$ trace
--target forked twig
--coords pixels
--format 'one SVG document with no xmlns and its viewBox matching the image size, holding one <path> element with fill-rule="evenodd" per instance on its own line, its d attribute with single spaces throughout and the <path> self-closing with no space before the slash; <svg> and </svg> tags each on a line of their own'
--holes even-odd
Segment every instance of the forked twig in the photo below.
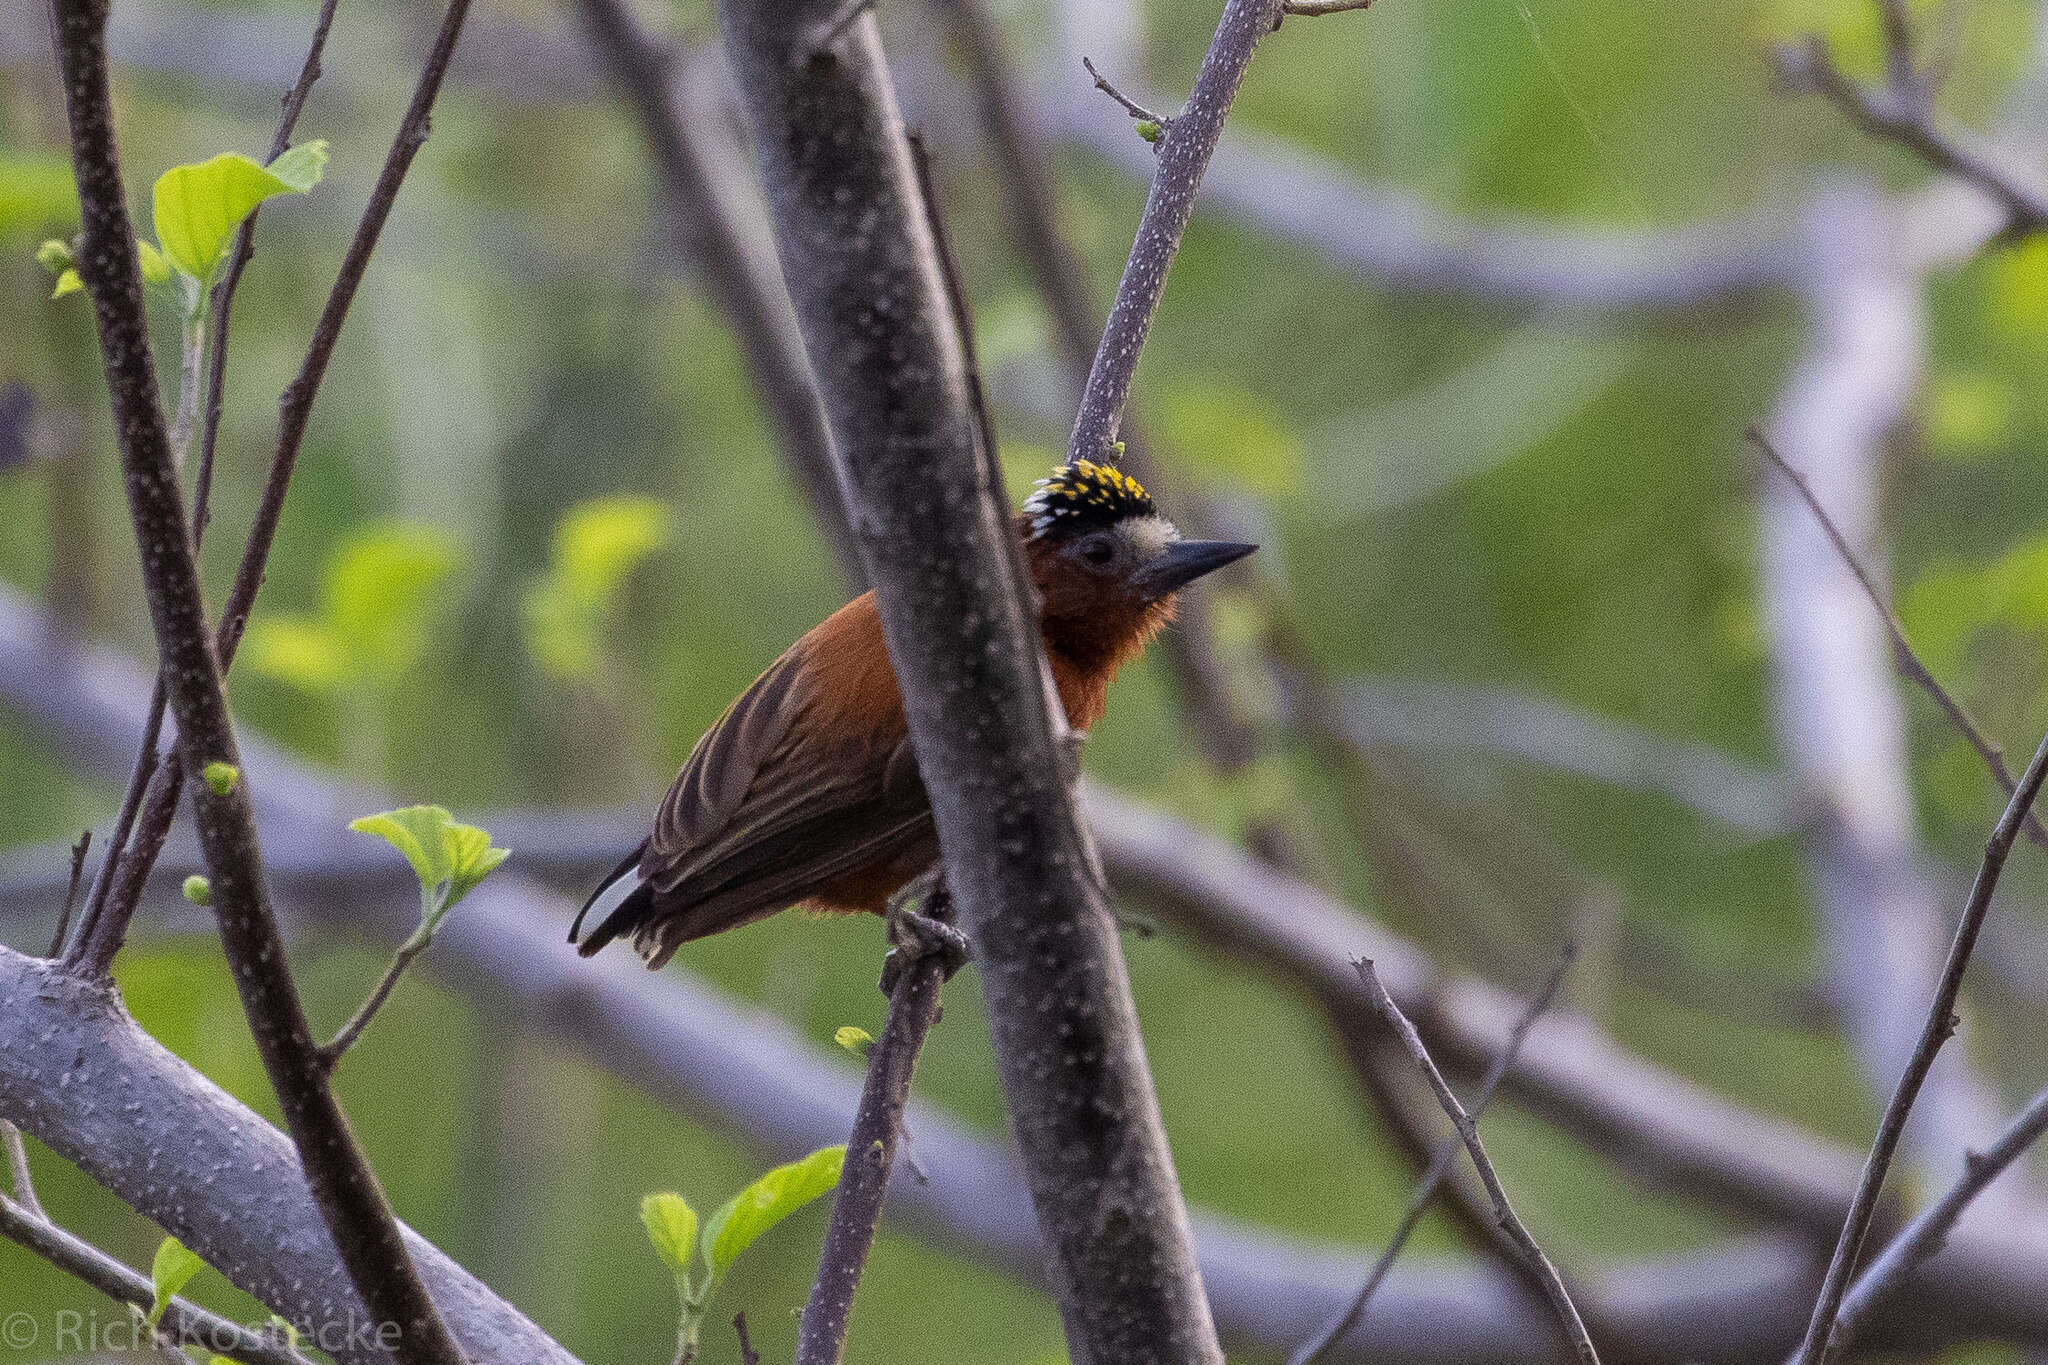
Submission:
<svg viewBox="0 0 2048 1365">
<path fill-rule="evenodd" d="M 1950 1188 L 1912 1220 L 1865 1269 L 1852 1286 L 1835 1317 L 1832 1339 L 1838 1351 L 1852 1344 L 1868 1313 L 1899 1287 L 1911 1272 L 1938 1252 L 1972 1200 L 2048 1131 L 2048 1090 L 2043 1090 L 2016 1116 L 1987 1149 L 1966 1154 L 1963 1174 Z"/>
<path fill-rule="evenodd" d="M 2009 852 L 2048 772 L 2048 734 L 2044 736 L 1991 835 L 1952 943 L 1917 1043 L 1905 1071 L 1886 1106 L 1834 1251 L 1802 1343 L 1793 1357 L 1794 1365 L 1825 1365 L 1840 1349 L 1831 1332 L 1855 1267 L 1907 1117 L 1939 1051 L 1959 1022 L 1954 1012 L 1965 972 Z"/>
<path fill-rule="evenodd" d="M 1314 1365 L 1332 1345 L 1355 1327 L 1425 1213 L 1463 1146 L 1453 1139 L 1440 1146 L 1417 1185 L 1400 1222 L 1350 1303 L 1289 1357 L 1287 1365 Z M 1560 959 L 1536 995 L 1528 1002 L 1510 1031 L 1506 1044 L 1495 1058 L 1484 1077 L 1470 1111 L 1475 1123 L 1486 1111 L 1530 1032 L 1554 1001 L 1577 954 L 1577 944 L 1567 942 Z"/>
<path fill-rule="evenodd" d="M 1557 1271 L 1516 1214 L 1479 1137 L 1475 1121 L 1444 1078 L 1414 1026 L 1391 997 L 1370 959 L 1359 959 L 1354 964 L 1375 1009 L 1386 1019 L 1423 1073 L 1454 1126 L 1491 1199 L 1501 1227 L 1521 1249 L 1536 1274 L 1580 1365 L 1598 1365 L 1598 1355 L 1577 1309 Z"/>
</svg>

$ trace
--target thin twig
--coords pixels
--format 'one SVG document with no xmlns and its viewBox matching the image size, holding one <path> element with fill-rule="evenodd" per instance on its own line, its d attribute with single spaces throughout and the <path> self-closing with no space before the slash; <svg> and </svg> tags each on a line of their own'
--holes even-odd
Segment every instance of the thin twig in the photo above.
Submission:
<svg viewBox="0 0 2048 1365">
<path fill-rule="evenodd" d="M 259 205 L 238 228 L 227 266 L 213 292 L 209 328 L 212 338 L 200 435 L 200 456 L 194 484 L 192 525 L 195 543 L 202 539 L 210 519 L 210 495 L 218 434 L 222 416 L 232 304 L 243 273 L 254 252 L 254 233 L 260 210 Z M 266 157 L 266 165 L 289 148 L 296 125 L 314 84 L 320 78 L 325 43 L 336 12 L 337 0 L 322 0 L 312 35 L 296 81 L 283 98 L 281 119 Z"/>
<path fill-rule="evenodd" d="M 1938 1252 L 1972 1200 L 2048 1131 L 2048 1090 L 2042 1090 L 1985 1150 L 1967 1154 L 1962 1176 L 1897 1234 L 1856 1280 L 1835 1317 L 1831 1338 L 1837 1351 L 1852 1345 L 1870 1311 L 1902 1286 L 1907 1276 Z"/>
<path fill-rule="evenodd" d="M 579 7 L 598 50 L 633 106 L 667 191 L 669 227 L 692 260 L 746 358 L 756 390 L 775 429 L 784 462 L 828 536 L 846 585 L 856 594 L 868 584 L 837 483 L 830 432 L 769 230 L 755 193 L 744 149 L 709 84 L 715 79 L 701 62 L 683 62 L 648 31 L 626 0 L 579 0 Z"/>
<path fill-rule="evenodd" d="M 903 1127 L 903 1114 L 916 1061 L 926 1037 L 940 1013 L 940 988 L 947 974 L 947 962 L 939 951 L 922 951 L 895 973 L 887 1020 L 881 1037 L 868 1049 L 866 1077 L 854 1121 L 813 1288 L 799 1323 L 795 1365 L 838 1365 L 844 1354 L 853 1302 L 874 1239 Z M 936 882 L 920 912 L 944 924 L 951 916 L 943 881 Z M 891 951 L 915 951 L 906 944 Z"/>
<path fill-rule="evenodd" d="M 1959 137 L 1936 127 L 1930 103 L 1917 94 L 1917 80 L 1904 89 L 1871 90 L 1851 78 L 1837 67 L 1822 40 L 1817 37 L 1779 47 L 1776 57 L 1780 78 L 1789 89 L 1823 95 L 1868 136 L 1906 148 L 1933 167 L 1973 185 L 1999 205 L 2006 215 L 2005 234 L 2027 233 L 2048 228 L 2048 199 L 2035 189 L 2020 185 L 1988 156 Z"/>
<path fill-rule="evenodd" d="M 69 878 L 59 917 L 54 930 L 48 956 L 54 960 L 62 954 L 83 874 L 83 865 L 90 848 L 92 836 L 89 827 L 72 846 L 71 852 Z"/>
<path fill-rule="evenodd" d="M 5 1146 L 14 1200 L 32 1216 L 43 1221 L 50 1221 L 36 1192 L 23 1138 L 19 1129 L 12 1123 L 0 1120 L 0 1144 Z"/>
<path fill-rule="evenodd" d="M 2016 784 L 1999 745 L 1988 738 L 1966 707 L 1933 676 L 1907 638 L 1900 618 L 1868 568 L 1818 499 L 1808 480 L 1782 456 L 1759 428 L 1751 426 L 1746 435 L 1766 459 L 1790 482 L 1883 620 L 1891 642 L 1896 669 L 1929 696 L 1979 754 L 2008 798 L 2013 794 Z M 2048 849 L 2048 827 L 2029 810 L 2024 823 L 2025 832 L 2034 844 Z"/>
<path fill-rule="evenodd" d="M 1954 1012 L 1965 971 L 2014 840 L 2048 773 L 2048 734 L 2044 736 L 1991 835 L 1955 934 L 1916 1047 L 1885 1109 L 1834 1251 L 1803 1340 L 1793 1359 L 1796 1365 L 1826 1365 L 1840 1347 L 1829 1335 L 1862 1249 L 1888 1170 L 1912 1106 L 1939 1051 L 1959 1022 Z"/>
<path fill-rule="evenodd" d="M 1418 1183 L 1403 1216 L 1384 1249 L 1349 1304 L 1289 1357 L 1287 1365 L 1312 1365 L 1358 1324 L 1371 1298 L 1383 1282 L 1462 1150 L 1462 1143 L 1454 1138 L 1440 1145 Z M 1576 943 L 1567 943 L 1559 960 L 1536 995 L 1529 1001 L 1512 1027 L 1506 1043 L 1485 1074 L 1470 1111 L 1475 1123 L 1486 1111 L 1530 1032 L 1554 1001 L 1577 954 Z"/>
<path fill-rule="evenodd" d="M 148 873 L 160 852 L 176 812 L 181 774 L 175 753 L 165 758 L 156 752 L 167 697 L 160 685 L 152 699 L 149 723 L 100 872 L 89 896 L 73 967 L 104 976 L 124 940 Z M 253 210 L 237 231 L 228 265 L 213 292 L 208 330 L 211 340 L 199 437 L 200 456 L 193 489 L 191 528 L 195 548 L 202 543 L 208 526 L 217 437 L 222 413 L 232 302 L 253 249 L 253 234 L 260 209 Z M 297 81 L 283 99 L 283 113 L 265 161 L 274 161 L 287 147 L 312 87 L 321 73 L 321 59 L 338 0 L 323 0 Z M 139 809 L 145 816 L 133 859 L 126 857 Z M 223 671 L 232 660 L 231 646 L 222 654 Z M 154 780 L 164 768 L 162 785 Z"/>
<path fill-rule="evenodd" d="M 122 855 L 161 761 L 158 749 L 167 702 L 167 693 L 160 675 L 150 699 L 137 758 L 129 773 L 123 799 L 82 912 L 75 941 L 63 959 L 68 968 L 79 970 L 85 955 L 93 951 L 90 946 L 122 864 Z"/>
<path fill-rule="evenodd" d="M 115 138 L 106 42 L 107 0 L 57 0 L 57 40 L 84 238 L 79 260 L 91 295 L 122 459 L 129 510 L 171 712 L 178 722 L 178 749 L 188 767 L 225 764 L 238 776 L 197 790 L 194 817 L 211 882 L 221 941 L 256 1044 L 305 1167 L 308 1182 L 342 1260 L 373 1319 L 396 1326 L 395 1357 L 404 1365 L 461 1365 L 463 1357 L 418 1275 L 391 1210 L 325 1081 L 269 898 L 254 815 L 222 683 L 221 661 L 208 630 L 197 570 L 160 400 Z M 469 2 L 452 0 L 406 125 L 416 146 Z"/>
<path fill-rule="evenodd" d="M 0 1235 L 118 1302 L 146 1311 L 154 1304 L 154 1291 L 150 1279 L 50 1221 L 40 1210 L 0 1195 Z M 250 1365 L 313 1365 L 306 1357 L 256 1331 L 206 1311 L 182 1298 L 172 1297 L 155 1336 L 182 1345 L 190 1345 Z M 173 1353 L 171 1358 L 184 1361 L 185 1357 Z"/>
<path fill-rule="evenodd" d="M 1138 360 L 1170 268 L 1191 215 L 1202 178 L 1256 45 L 1279 21 L 1281 0 L 1228 0 L 1185 107 L 1164 128 L 1157 143 L 1158 163 L 1127 264 L 1085 387 L 1068 448 L 1068 458 L 1114 461 L 1116 437 Z"/>
<path fill-rule="evenodd" d="M 326 1070 L 331 1071 L 350 1047 L 354 1045 L 392 993 L 400 978 L 411 962 L 431 945 L 433 936 L 423 925 L 398 948 L 374 989 L 331 1040 L 319 1049 L 320 1063 Z"/>
<path fill-rule="evenodd" d="M 760 1357 L 751 1342 L 743 1309 L 735 1314 L 733 1324 L 741 1351 L 743 1365 L 759 1365 Z"/>
<path fill-rule="evenodd" d="M 1598 1365 L 1598 1356 L 1578 1312 L 1557 1271 L 1516 1214 L 1480 1140 L 1474 1120 L 1447 1083 L 1416 1030 L 1388 992 L 1370 960 L 1362 958 L 1353 963 L 1376 1010 L 1387 1020 L 1434 1090 L 1487 1189 L 1500 1224 L 1537 1269 L 1547 1297 L 1581 1365 Z"/>
<path fill-rule="evenodd" d="M 1084 68 L 1093 80 L 1096 87 L 1118 104 L 1135 120 L 1146 121 L 1157 125 L 1162 129 L 1172 121 L 1172 117 L 1155 112 L 1137 103 L 1126 96 L 1097 69 L 1090 58 L 1083 56 L 1082 61 Z"/>
<path fill-rule="evenodd" d="M 1347 12 L 1362 11 L 1370 7 L 1375 0 L 1284 0 L 1283 13 L 1290 17 L 1317 17 Z"/>
</svg>

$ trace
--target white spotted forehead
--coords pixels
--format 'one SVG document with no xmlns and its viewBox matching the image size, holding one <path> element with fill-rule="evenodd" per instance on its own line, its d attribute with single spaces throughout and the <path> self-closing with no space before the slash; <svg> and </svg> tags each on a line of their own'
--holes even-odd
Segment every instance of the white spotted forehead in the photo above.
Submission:
<svg viewBox="0 0 2048 1365">
<path fill-rule="evenodd" d="M 1115 530 L 1130 542 L 1139 559 L 1148 559 L 1164 551 L 1166 547 L 1180 540 L 1182 535 L 1173 523 L 1161 515 L 1153 514 L 1144 516 L 1128 518 L 1116 523 Z"/>
</svg>

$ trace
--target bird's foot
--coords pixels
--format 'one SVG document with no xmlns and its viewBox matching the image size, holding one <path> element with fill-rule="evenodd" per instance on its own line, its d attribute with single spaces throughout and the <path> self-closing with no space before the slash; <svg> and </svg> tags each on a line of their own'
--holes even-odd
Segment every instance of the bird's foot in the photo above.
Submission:
<svg viewBox="0 0 2048 1365">
<path fill-rule="evenodd" d="M 912 965 L 933 956 L 941 962 L 941 980 L 949 980 L 972 955 L 966 936 L 953 923 L 953 904 L 942 878 L 935 878 L 927 886 L 922 879 L 892 901 L 885 914 L 886 933 L 891 947 L 886 955 L 879 986 L 883 994 L 891 997 L 904 972 Z"/>
</svg>

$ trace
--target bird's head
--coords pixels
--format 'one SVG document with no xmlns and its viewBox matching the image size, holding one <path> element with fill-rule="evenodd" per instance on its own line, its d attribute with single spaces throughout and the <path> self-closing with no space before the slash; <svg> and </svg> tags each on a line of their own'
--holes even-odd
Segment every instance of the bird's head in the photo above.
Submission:
<svg viewBox="0 0 2048 1365">
<path fill-rule="evenodd" d="M 1019 523 L 1040 595 L 1048 638 L 1080 656 L 1099 655 L 1115 663 L 1135 652 L 1171 617 L 1173 594 L 1191 581 L 1250 554 L 1257 546 L 1229 542 L 1187 540 L 1160 511 L 1144 487 L 1117 467 L 1085 460 L 1060 465 L 1025 501 Z"/>
</svg>

